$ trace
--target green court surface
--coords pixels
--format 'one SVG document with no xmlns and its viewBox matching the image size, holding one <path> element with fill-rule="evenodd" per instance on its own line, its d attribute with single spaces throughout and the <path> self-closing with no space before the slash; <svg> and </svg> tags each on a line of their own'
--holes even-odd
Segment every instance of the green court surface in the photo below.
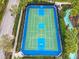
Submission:
<svg viewBox="0 0 79 59">
<path fill-rule="evenodd" d="M 26 35 L 25 46 L 25 50 L 41 50 L 39 49 L 46 50 L 52 50 L 57 51 L 58 50 L 57 39 L 56 34 L 56 30 L 54 16 L 54 9 L 52 8 L 44 8 L 42 11 L 44 12 L 39 11 L 38 12 L 39 8 L 30 8 L 29 11 L 28 19 L 27 30 Z"/>
</svg>

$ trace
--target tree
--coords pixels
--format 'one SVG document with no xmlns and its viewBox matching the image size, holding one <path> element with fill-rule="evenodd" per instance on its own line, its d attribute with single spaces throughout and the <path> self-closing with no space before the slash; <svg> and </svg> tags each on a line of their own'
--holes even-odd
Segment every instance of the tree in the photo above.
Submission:
<svg viewBox="0 0 79 59">
<path fill-rule="evenodd" d="M 32 0 L 21 0 L 20 3 L 19 9 L 25 9 L 25 6 L 27 6 L 28 2 L 32 2 Z"/>
<path fill-rule="evenodd" d="M 72 6 L 71 15 L 74 16 L 78 15 L 79 11 L 79 0 L 71 0 Z"/>
<path fill-rule="evenodd" d="M 5 0 L 0 0 L 0 11 L 1 11 L 5 3 L 4 4 Z"/>
<path fill-rule="evenodd" d="M 33 0 L 33 2 L 38 2 L 38 0 Z"/>
<path fill-rule="evenodd" d="M 0 49 L 1 49 L 6 52 L 11 52 L 12 48 L 12 43 L 13 41 L 8 35 L 4 35 L 0 37 Z"/>
<path fill-rule="evenodd" d="M 64 48 L 64 55 L 68 57 L 70 53 L 77 53 L 78 47 L 77 45 L 78 41 L 77 43 L 78 37 L 77 38 L 78 34 L 78 30 L 74 28 L 75 29 L 69 30 L 67 30 L 65 34 L 64 45 L 65 43 Z"/>
</svg>

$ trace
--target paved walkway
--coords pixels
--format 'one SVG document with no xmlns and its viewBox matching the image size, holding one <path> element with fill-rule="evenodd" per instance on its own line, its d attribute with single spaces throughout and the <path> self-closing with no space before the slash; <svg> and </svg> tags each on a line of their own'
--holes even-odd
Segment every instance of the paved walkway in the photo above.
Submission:
<svg viewBox="0 0 79 59">
<path fill-rule="evenodd" d="M 0 35 L 6 35 L 4 34 L 12 35 L 13 29 L 15 18 L 14 16 L 11 16 L 11 11 L 10 10 L 12 5 L 17 5 L 18 7 L 20 0 L 9 0 L 7 7 L 5 11 L 5 13 L 3 17 L 3 20 L 1 24 L 0 31 Z"/>
<path fill-rule="evenodd" d="M 71 3 L 69 2 L 55 2 L 56 5 L 71 5 Z"/>
</svg>

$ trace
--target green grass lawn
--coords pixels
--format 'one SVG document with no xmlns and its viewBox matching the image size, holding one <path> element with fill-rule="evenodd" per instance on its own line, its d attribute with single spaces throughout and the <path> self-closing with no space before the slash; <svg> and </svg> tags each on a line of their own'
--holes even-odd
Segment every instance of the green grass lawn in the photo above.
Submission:
<svg viewBox="0 0 79 59">
<path fill-rule="evenodd" d="M 4 12 L 7 5 L 8 0 L 5 0 L 4 3 L 5 4 L 0 4 L 0 9 L 1 7 L 0 12 L 0 23 L 1 23 L 3 15 L 4 15 Z"/>
</svg>

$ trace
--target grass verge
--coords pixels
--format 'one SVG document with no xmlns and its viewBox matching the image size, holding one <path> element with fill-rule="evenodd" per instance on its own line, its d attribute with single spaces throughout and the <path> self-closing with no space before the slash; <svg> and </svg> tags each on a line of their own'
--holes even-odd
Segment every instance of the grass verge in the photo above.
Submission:
<svg viewBox="0 0 79 59">
<path fill-rule="evenodd" d="M 9 0 L 5 0 L 3 6 L 2 4 L 2 9 L 0 11 L 0 23 L 1 25 L 2 18 L 4 14 L 8 1 Z"/>
</svg>

